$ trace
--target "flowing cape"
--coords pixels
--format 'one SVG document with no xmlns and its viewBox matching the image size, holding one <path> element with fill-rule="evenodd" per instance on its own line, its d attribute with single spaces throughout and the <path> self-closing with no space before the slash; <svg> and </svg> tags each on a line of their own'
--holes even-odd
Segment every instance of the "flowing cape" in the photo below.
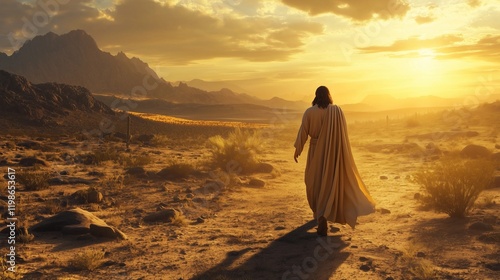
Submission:
<svg viewBox="0 0 500 280">
<path fill-rule="evenodd" d="M 375 211 L 375 204 L 360 176 L 354 161 L 348 137 L 346 121 L 341 108 L 335 105 L 329 105 L 318 138 L 311 140 L 305 175 L 305 181 L 308 201 L 316 219 L 322 216 L 335 223 L 348 224 L 354 229 L 358 216 L 367 215 Z"/>
</svg>

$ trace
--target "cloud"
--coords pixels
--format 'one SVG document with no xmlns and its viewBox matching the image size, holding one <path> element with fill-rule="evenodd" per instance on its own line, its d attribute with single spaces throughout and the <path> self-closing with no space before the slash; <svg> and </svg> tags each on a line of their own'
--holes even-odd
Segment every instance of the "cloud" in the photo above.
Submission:
<svg viewBox="0 0 500 280">
<path fill-rule="evenodd" d="M 96 39 L 99 46 L 119 46 L 119 49 L 107 49 L 114 52 L 121 50 L 136 55 L 149 57 L 166 63 L 185 64 L 199 60 L 224 57 L 239 58 L 250 61 L 283 61 L 300 52 L 308 37 L 323 33 L 323 25 L 306 20 L 287 21 L 279 18 L 254 16 L 244 18 L 228 15 L 220 17 L 178 5 L 157 2 L 152 0 L 121 0 L 112 9 L 100 10 L 95 7 L 92 0 L 85 1 L 72 1 L 60 7 L 59 12 L 50 19 L 50 23 L 40 29 L 38 33 L 43 34 L 51 30 L 60 34 L 75 29 L 83 29 Z M 6 1 L 13 6 L 13 19 L 32 16 L 37 7 L 22 5 L 12 0 Z M 0 25 L 2 29 L 19 31 L 22 27 L 22 22 L 18 21 L 6 28 L 2 27 L 8 19 L 1 16 L 5 13 L 3 7 L 0 13 Z M 0 37 L 0 48 L 5 49 L 6 41 Z"/>
<path fill-rule="evenodd" d="M 424 24 L 432 22 L 437 18 L 435 18 L 431 16 L 416 16 L 415 18 L 415 22 L 417 22 L 419 24 Z"/>
<path fill-rule="evenodd" d="M 443 36 L 427 39 L 421 39 L 414 37 L 403 40 L 399 40 L 388 46 L 373 46 L 359 49 L 365 53 L 387 53 L 394 57 L 411 57 L 420 56 L 419 50 L 426 49 L 433 49 L 435 58 L 440 59 L 456 59 L 471 58 L 485 60 L 498 63 L 500 55 L 500 35 L 487 35 L 473 43 L 464 43 L 463 38 L 457 35 L 443 35 Z"/>
<path fill-rule="evenodd" d="M 466 2 L 470 5 L 469 6 L 473 7 L 477 7 L 481 5 L 481 3 L 482 5 L 481 0 L 469 0 Z"/>
<path fill-rule="evenodd" d="M 400 0 L 374 0 L 372 1 L 360 0 L 286 0 L 281 0 L 284 4 L 306 12 L 312 15 L 330 13 L 346 17 L 356 21 L 365 21 L 377 18 L 381 19 L 400 18 L 406 15 L 410 8 L 408 4 Z"/>
<path fill-rule="evenodd" d="M 397 52 L 424 49 L 442 47 L 447 46 L 454 43 L 463 41 L 463 37 L 456 35 L 444 35 L 438 37 L 427 39 L 421 39 L 417 37 L 411 37 L 407 39 L 402 40 L 398 40 L 387 46 L 372 46 L 359 49 L 363 51 L 363 52 L 368 53 L 393 52 Z"/>
</svg>

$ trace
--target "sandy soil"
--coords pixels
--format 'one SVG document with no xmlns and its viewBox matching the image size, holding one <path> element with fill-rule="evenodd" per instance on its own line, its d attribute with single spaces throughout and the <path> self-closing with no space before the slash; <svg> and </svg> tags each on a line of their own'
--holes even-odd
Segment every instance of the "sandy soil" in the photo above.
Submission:
<svg viewBox="0 0 500 280">
<path fill-rule="evenodd" d="M 28 136 L 4 135 L 0 137 L 1 157 L 7 160 L 6 165 L 23 172 L 17 162 L 22 156 L 35 155 L 49 164 L 41 169 L 57 173 L 68 171 L 62 178 L 74 177 L 93 181 L 105 198 L 98 204 L 72 204 L 69 198 L 75 191 L 88 188 L 87 183 L 50 186 L 47 190 L 18 192 L 18 210 L 20 222 L 31 225 L 62 210 L 77 206 L 90 211 L 127 234 L 129 240 L 111 240 L 96 238 L 89 235 L 67 236 L 57 232 L 36 233 L 33 241 L 18 245 L 18 272 L 13 277 L 27 279 L 320 279 L 499 279 L 500 189 L 488 189 L 482 193 L 475 208 L 466 219 L 458 220 L 422 208 L 414 195 L 422 190 L 411 180 L 412 174 L 433 157 L 404 146 L 408 141 L 424 148 L 431 141 L 443 150 L 456 150 L 471 142 L 482 144 L 495 151 L 497 127 L 467 127 L 480 133 L 474 138 L 463 137 L 405 140 L 407 135 L 420 135 L 443 128 L 422 125 L 410 128 L 402 121 L 386 124 L 385 120 L 379 122 L 350 124 L 351 140 L 358 168 L 377 204 L 377 212 L 360 218 L 356 229 L 337 224 L 330 224 L 329 236 L 320 238 L 316 234 L 316 226 L 306 200 L 303 179 L 306 154 L 300 156 L 298 165 L 293 160 L 293 143 L 298 123 L 274 129 L 268 135 L 260 160 L 275 166 L 272 173 L 236 174 L 229 181 L 227 175 L 206 167 L 209 154 L 205 143 L 195 136 L 193 141 L 184 141 L 171 135 L 156 145 L 132 144 L 130 152 L 125 152 L 123 143 L 110 140 L 103 143 L 92 143 L 92 149 L 110 147 L 122 154 L 130 153 L 134 157 L 142 155 L 151 159 L 143 168 L 151 174 L 174 162 L 189 163 L 199 170 L 196 174 L 183 178 L 169 180 L 148 176 L 127 175 L 123 163 L 110 161 L 97 165 L 85 165 L 74 161 L 82 141 L 71 136 Z M 186 225 L 178 226 L 167 223 L 149 224 L 142 221 L 144 216 L 163 207 L 179 209 L 184 213 Z M 105 252 L 101 265 L 93 271 L 77 271 L 68 263 L 77 253 L 91 249 Z M 491 231 L 471 230 L 468 226 L 477 221 L 487 221 L 494 226 Z M 30 149 L 14 145 L 25 140 L 35 140 L 43 146 Z M 206 183 L 220 179 L 224 184 L 218 189 L 206 189 Z M 6 236 L 0 235 L 2 252 L 7 251 Z M 249 185 L 251 179 L 264 180 L 265 186 Z"/>
</svg>

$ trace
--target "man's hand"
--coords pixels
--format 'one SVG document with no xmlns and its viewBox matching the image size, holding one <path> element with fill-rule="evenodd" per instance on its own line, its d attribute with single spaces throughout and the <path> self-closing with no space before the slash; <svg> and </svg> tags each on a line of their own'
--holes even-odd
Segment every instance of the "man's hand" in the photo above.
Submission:
<svg viewBox="0 0 500 280">
<path fill-rule="evenodd" d="M 294 159 L 297 164 L 298 162 L 298 160 L 299 154 L 296 148 L 294 154 Z"/>
</svg>

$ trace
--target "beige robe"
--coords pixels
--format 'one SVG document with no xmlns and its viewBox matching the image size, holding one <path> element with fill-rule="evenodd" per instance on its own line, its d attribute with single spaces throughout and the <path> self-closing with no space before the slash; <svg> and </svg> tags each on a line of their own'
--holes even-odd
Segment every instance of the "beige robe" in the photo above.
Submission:
<svg viewBox="0 0 500 280">
<path fill-rule="evenodd" d="M 367 215 L 374 212 L 375 204 L 361 178 L 355 164 L 348 137 L 346 121 L 341 108 L 335 105 L 330 105 L 325 109 L 321 109 L 316 105 L 306 109 L 295 143 L 295 147 L 300 155 L 308 138 L 311 137 L 307 160 L 305 175 L 305 181 L 308 201 L 316 219 L 323 217 L 330 221 L 342 224 L 348 224 L 354 229 L 358 216 Z"/>
</svg>

